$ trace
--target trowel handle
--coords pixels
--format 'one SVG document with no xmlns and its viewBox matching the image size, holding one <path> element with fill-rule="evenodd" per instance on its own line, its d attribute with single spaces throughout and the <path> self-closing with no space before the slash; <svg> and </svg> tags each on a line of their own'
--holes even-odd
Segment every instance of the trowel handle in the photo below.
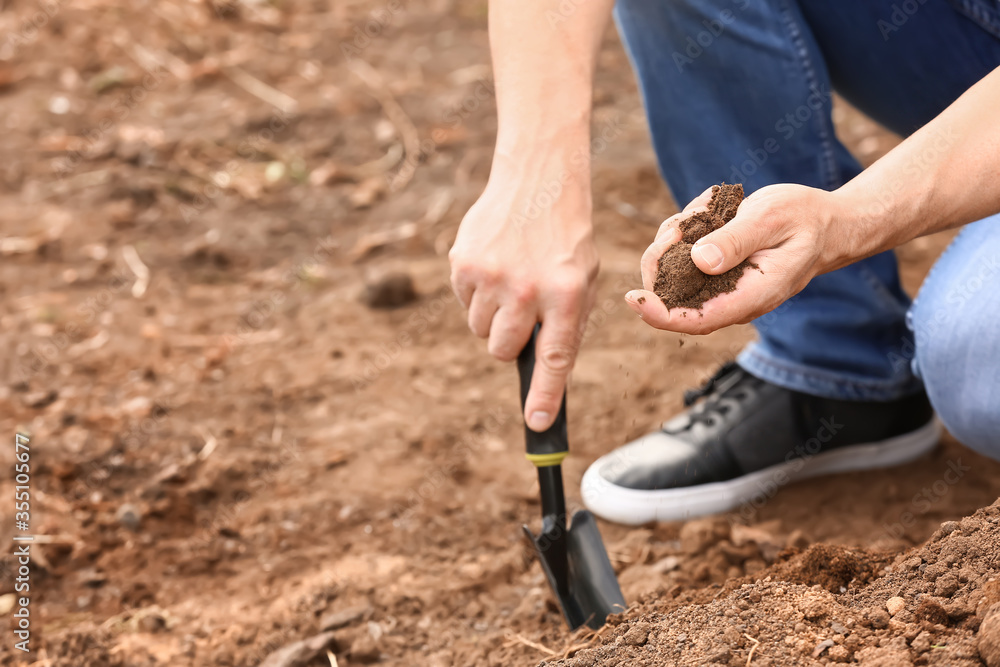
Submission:
<svg viewBox="0 0 1000 667">
<path fill-rule="evenodd" d="M 566 413 L 566 396 L 564 392 L 559 412 L 552 426 L 544 432 L 536 432 L 525 426 L 527 457 L 536 467 L 558 466 L 568 454 L 568 443 Z M 536 359 L 536 343 L 541 324 L 536 324 L 529 341 L 519 355 L 517 361 L 520 383 L 520 391 L 522 411 L 527 399 Z"/>
</svg>

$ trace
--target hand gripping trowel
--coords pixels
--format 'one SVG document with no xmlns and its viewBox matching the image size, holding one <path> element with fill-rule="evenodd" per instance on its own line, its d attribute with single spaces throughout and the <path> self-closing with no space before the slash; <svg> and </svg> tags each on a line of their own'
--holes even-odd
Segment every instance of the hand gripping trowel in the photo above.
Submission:
<svg viewBox="0 0 1000 667">
<path fill-rule="evenodd" d="M 584 624 L 596 629 L 603 625 L 608 615 L 625 611 L 626 605 L 593 515 L 587 509 L 574 512 L 568 528 L 561 468 L 561 463 L 568 453 L 565 392 L 555 423 L 546 432 L 538 433 L 525 426 L 527 457 L 538 469 L 543 520 L 541 533 L 536 537 L 525 524 L 522 529 L 534 546 L 546 576 L 570 628 L 575 629 Z M 518 357 L 522 409 L 527 398 L 536 358 L 535 347 L 540 325 L 536 325 L 531 338 Z"/>
</svg>

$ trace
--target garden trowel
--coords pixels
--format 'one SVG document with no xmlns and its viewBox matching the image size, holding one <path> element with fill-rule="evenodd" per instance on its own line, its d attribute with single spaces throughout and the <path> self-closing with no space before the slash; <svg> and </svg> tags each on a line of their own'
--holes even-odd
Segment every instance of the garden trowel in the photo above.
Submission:
<svg viewBox="0 0 1000 667">
<path fill-rule="evenodd" d="M 546 432 L 538 433 L 525 426 L 527 457 L 538 469 L 543 520 L 541 533 L 536 537 L 525 524 L 522 529 L 534 546 L 546 576 L 570 628 L 575 629 L 584 624 L 596 629 L 603 625 L 608 615 L 625 611 L 626 605 L 593 515 L 587 509 L 574 512 L 568 528 L 561 468 L 561 463 L 568 453 L 565 392 L 555 423 Z M 535 348 L 540 325 L 536 325 L 531 338 L 518 357 L 522 409 L 527 398 L 536 358 Z"/>
</svg>

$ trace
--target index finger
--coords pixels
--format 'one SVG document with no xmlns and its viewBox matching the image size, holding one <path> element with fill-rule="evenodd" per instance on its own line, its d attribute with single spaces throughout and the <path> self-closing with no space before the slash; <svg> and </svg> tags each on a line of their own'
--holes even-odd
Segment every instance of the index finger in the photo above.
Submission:
<svg viewBox="0 0 1000 667">
<path fill-rule="evenodd" d="M 537 338 L 536 349 L 536 363 L 524 411 L 525 422 L 534 431 L 543 431 L 551 426 L 559 411 L 569 374 L 573 366 L 578 348 L 577 326 L 575 317 L 568 317 L 565 312 L 544 318 Z"/>
</svg>

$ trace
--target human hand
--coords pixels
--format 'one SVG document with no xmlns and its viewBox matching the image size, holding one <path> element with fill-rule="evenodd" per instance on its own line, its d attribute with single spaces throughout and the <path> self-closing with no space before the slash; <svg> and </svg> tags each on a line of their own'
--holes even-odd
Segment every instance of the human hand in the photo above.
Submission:
<svg viewBox="0 0 1000 667">
<path fill-rule="evenodd" d="M 705 302 L 700 311 L 687 308 L 668 309 L 652 291 L 659 259 L 668 247 L 680 240 L 679 221 L 703 209 L 711 197 L 711 188 L 690 203 L 683 211 L 664 222 L 640 262 L 644 289 L 631 291 L 625 295 L 626 302 L 646 322 L 655 328 L 690 334 L 705 334 L 732 324 L 748 322 L 769 312 L 802 290 L 813 277 L 859 259 L 851 249 L 857 247 L 846 223 L 852 219 L 849 205 L 839 194 L 798 185 L 780 184 L 761 188 L 742 202 L 735 217 L 727 224 L 699 240 L 692 249 L 692 260 L 706 274 L 721 274 L 748 258 L 760 268 L 745 271 L 733 292 L 718 295 Z"/>
<path fill-rule="evenodd" d="M 531 174 L 522 169 L 508 171 L 495 167 L 486 190 L 464 217 L 450 254 L 452 285 L 461 303 L 468 308 L 469 328 L 481 338 L 488 338 L 488 351 L 502 361 L 514 361 L 530 337 L 536 322 L 542 322 L 536 350 L 536 366 L 524 411 L 526 424 L 535 431 L 544 431 L 553 423 L 559 410 L 566 382 L 575 360 L 585 320 L 594 302 L 599 261 L 592 234 L 589 171 L 576 175 L 557 164 L 549 166 L 537 160 Z"/>
</svg>

